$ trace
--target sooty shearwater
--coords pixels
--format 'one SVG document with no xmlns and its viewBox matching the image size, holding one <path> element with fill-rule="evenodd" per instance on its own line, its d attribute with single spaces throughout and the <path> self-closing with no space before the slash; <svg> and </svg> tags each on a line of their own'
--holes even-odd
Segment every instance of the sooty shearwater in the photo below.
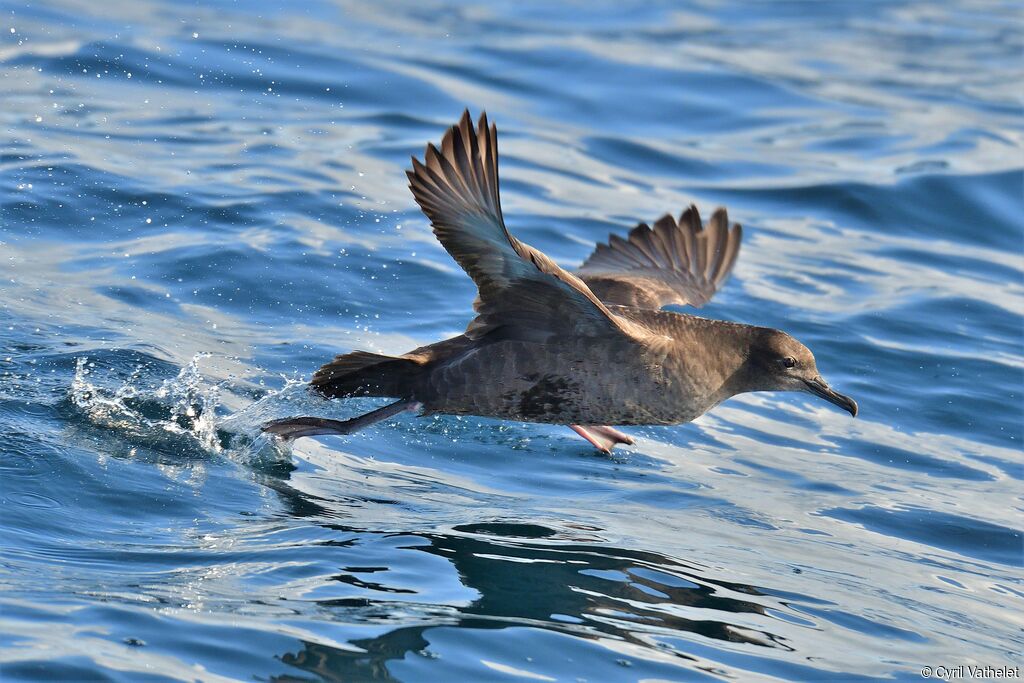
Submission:
<svg viewBox="0 0 1024 683">
<path fill-rule="evenodd" d="M 429 219 L 438 240 L 477 285 L 476 315 L 463 334 L 395 356 L 359 351 L 338 356 L 315 373 L 310 386 L 325 397 L 391 397 L 398 401 L 345 422 L 308 416 L 269 422 L 263 429 L 286 439 L 325 434 L 346 434 L 405 411 L 478 416 L 566 425 L 605 453 L 618 443 L 634 443 L 631 437 L 608 425 L 669 425 L 689 422 L 735 394 L 756 391 L 806 391 L 857 415 L 856 401 L 832 389 L 820 376 L 812 351 L 783 331 L 660 310 L 667 304 L 703 306 L 728 277 L 740 249 L 741 227 L 729 224 L 725 209 L 716 209 L 706 227 L 692 204 L 678 219 L 666 214 L 651 226 L 641 223 L 624 239 L 612 234 L 607 244 L 600 244 L 575 274 L 564 270 L 544 254 L 515 238 L 505 226 L 499 199 L 497 131 L 483 113 L 475 129 L 467 111 L 445 134 L 439 149 L 428 143 L 423 162 L 414 157 L 408 176 L 415 200 Z"/>
</svg>

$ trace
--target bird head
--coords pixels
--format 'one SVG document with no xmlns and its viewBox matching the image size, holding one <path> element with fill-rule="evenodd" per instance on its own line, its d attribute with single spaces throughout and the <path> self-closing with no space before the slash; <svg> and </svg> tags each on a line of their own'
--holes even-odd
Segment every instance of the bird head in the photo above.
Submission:
<svg viewBox="0 0 1024 683">
<path fill-rule="evenodd" d="M 858 412 L 858 405 L 853 399 L 832 389 L 819 373 L 814 356 L 806 346 L 785 332 L 772 329 L 763 329 L 751 347 L 748 363 L 753 375 L 751 379 L 756 391 L 801 391 L 810 393 L 838 406 L 855 417 Z"/>
</svg>

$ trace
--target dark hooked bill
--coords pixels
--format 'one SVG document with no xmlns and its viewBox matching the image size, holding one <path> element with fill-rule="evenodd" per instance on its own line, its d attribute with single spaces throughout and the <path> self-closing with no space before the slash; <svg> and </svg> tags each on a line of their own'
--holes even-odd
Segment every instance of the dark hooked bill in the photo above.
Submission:
<svg viewBox="0 0 1024 683">
<path fill-rule="evenodd" d="M 858 413 L 858 405 L 852 398 L 833 390 L 820 376 L 810 380 L 804 380 L 809 392 L 826 400 L 849 412 L 854 418 Z"/>
</svg>

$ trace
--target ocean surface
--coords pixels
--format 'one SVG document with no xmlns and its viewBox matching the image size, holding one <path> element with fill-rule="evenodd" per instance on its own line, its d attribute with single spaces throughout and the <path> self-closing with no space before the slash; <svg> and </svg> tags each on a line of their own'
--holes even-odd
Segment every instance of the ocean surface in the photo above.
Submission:
<svg viewBox="0 0 1024 683">
<path fill-rule="evenodd" d="M 922 667 L 1019 666 L 1024 645 L 1024 456 L 1023 10 L 1020 3 L 846 2 L 237 2 L 0 0 L 0 677 L 2 681 L 918 681 Z M 731 400 L 688 426 L 627 429 L 638 443 L 603 457 L 564 427 L 470 418 L 403 416 L 350 437 L 304 438 L 288 449 L 258 435 L 261 422 L 298 413 L 347 418 L 381 403 L 373 398 L 331 403 L 308 396 L 302 384 L 332 355 L 360 348 L 396 354 L 464 330 L 475 288 L 438 244 L 405 185 L 408 161 L 468 109 L 487 112 L 500 129 L 504 212 L 511 231 L 568 267 L 581 263 L 597 241 L 695 202 L 705 214 L 724 204 L 746 237 L 734 275 L 702 315 L 784 328 L 812 347 L 825 378 L 861 403 L 858 419 L 805 394 L 751 394 Z"/>
</svg>

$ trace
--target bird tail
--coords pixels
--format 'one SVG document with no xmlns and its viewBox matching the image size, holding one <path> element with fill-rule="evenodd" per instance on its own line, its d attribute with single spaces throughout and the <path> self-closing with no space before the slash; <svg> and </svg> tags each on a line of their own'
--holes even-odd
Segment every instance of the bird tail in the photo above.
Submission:
<svg viewBox="0 0 1024 683">
<path fill-rule="evenodd" d="M 424 359 L 383 355 L 364 351 L 355 351 L 338 357 L 315 372 L 310 385 L 322 395 L 330 398 L 360 396 L 389 397 L 407 399 L 412 397 L 417 381 L 424 369 Z"/>
</svg>

